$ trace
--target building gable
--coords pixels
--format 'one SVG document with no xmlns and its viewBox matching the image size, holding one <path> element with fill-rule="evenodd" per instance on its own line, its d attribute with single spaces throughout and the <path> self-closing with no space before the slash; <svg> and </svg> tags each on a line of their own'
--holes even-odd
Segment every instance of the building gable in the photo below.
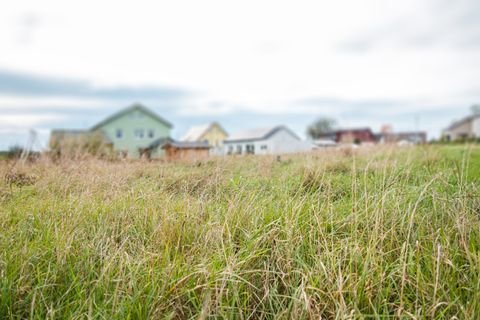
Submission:
<svg viewBox="0 0 480 320">
<path fill-rule="evenodd" d="M 228 137 L 228 135 L 224 129 L 217 123 L 212 123 L 208 128 L 200 137 L 197 141 L 207 141 L 211 146 L 216 147 L 220 147 L 223 145 L 223 141 Z"/>
<path fill-rule="evenodd" d="M 248 130 L 235 134 L 224 142 L 228 143 L 243 142 L 264 140 L 268 139 L 279 132 L 285 132 L 293 138 L 297 140 L 301 140 L 296 134 L 287 127 L 283 125 L 278 126 L 265 128 L 260 128 Z"/>
<path fill-rule="evenodd" d="M 151 118 L 168 128 L 172 128 L 173 126 L 172 124 L 156 114 L 152 111 L 140 104 L 136 104 L 124 109 L 108 117 L 91 128 L 91 132 L 97 130 L 120 118 L 127 116 L 143 115 Z"/>
<path fill-rule="evenodd" d="M 128 154 L 129 157 L 136 158 L 150 146 L 157 139 L 170 137 L 170 132 L 171 124 L 141 105 L 134 105 L 115 114 L 101 122 L 92 128 L 91 131 L 100 131 L 106 135 L 113 143 L 114 151 Z"/>
<path fill-rule="evenodd" d="M 281 134 L 284 136 L 288 136 L 294 140 L 301 140 L 294 132 L 287 127 L 285 126 L 279 126 L 273 130 L 265 136 L 265 139 L 269 139 L 271 137 L 276 135 Z"/>
<path fill-rule="evenodd" d="M 188 141 L 192 142 L 197 141 L 202 141 L 209 138 L 207 137 L 211 135 L 220 136 L 224 138 L 228 135 L 226 131 L 216 122 L 213 122 L 208 124 L 191 127 L 187 132 L 181 139 L 183 141 Z"/>
<path fill-rule="evenodd" d="M 225 143 L 224 154 L 276 154 L 302 152 L 307 151 L 311 149 L 311 144 L 300 139 L 295 133 L 285 126 L 276 126 L 276 127 L 248 130 L 236 135 L 231 139 L 226 140 Z"/>
</svg>

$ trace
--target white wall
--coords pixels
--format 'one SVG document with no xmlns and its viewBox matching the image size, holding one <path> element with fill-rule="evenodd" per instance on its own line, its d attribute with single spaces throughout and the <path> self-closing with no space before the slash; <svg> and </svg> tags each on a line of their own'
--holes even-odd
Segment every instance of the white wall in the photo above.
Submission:
<svg viewBox="0 0 480 320">
<path fill-rule="evenodd" d="M 480 117 L 476 117 L 473 122 L 473 126 L 472 130 L 474 135 L 476 138 L 480 138 Z"/>
<path fill-rule="evenodd" d="M 242 154 L 246 154 L 246 149 L 247 145 L 254 145 L 255 150 L 255 154 L 259 155 L 272 154 L 277 154 L 294 153 L 310 151 L 312 148 L 311 143 L 307 141 L 298 140 L 297 138 L 291 135 L 288 131 L 284 130 L 279 130 L 274 134 L 267 139 L 263 140 L 259 140 L 250 142 L 230 142 L 226 141 L 224 144 L 224 154 L 227 154 L 229 146 L 233 146 L 233 154 L 236 154 L 237 150 L 237 146 L 241 145 L 242 149 Z M 262 146 L 266 146 L 266 149 L 262 149 Z"/>
</svg>

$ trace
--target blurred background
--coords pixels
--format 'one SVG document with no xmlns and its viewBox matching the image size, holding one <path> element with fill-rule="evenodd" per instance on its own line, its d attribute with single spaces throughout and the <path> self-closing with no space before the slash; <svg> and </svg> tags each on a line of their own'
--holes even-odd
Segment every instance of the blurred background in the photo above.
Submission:
<svg viewBox="0 0 480 320">
<path fill-rule="evenodd" d="M 262 126 L 285 124 L 305 138 L 307 126 L 316 119 L 324 117 L 336 120 L 339 128 L 370 127 L 377 132 L 387 124 L 396 130 L 423 130 L 432 138 L 438 138 L 445 126 L 480 109 L 472 107 L 480 102 L 480 0 L 411 0 L 395 1 L 375 0 L 303 1 L 258 0 L 228 1 L 223 0 L 185 1 L 105 1 L 17 0 L 4 3 L 0 11 L 0 150 L 27 143 L 35 132 L 35 149 L 47 148 L 50 130 L 56 128 L 87 129 L 118 110 L 138 101 L 174 124 L 172 138 L 180 138 L 191 126 L 216 120 L 229 132 Z"/>
</svg>

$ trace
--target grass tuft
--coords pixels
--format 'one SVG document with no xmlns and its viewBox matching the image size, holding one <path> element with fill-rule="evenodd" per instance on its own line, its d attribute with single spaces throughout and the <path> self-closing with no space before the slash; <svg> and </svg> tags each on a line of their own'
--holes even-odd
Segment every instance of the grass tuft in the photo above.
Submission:
<svg viewBox="0 0 480 320">
<path fill-rule="evenodd" d="M 445 318 L 476 319 L 480 316 L 480 148 L 454 147 L 420 147 L 400 149 L 359 149 L 351 151 L 328 151 L 299 156 L 221 158 L 193 164 L 182 164 L 102 161 L 94 159 L 74 162 L 68 160 L 18 164 L 12 169 L 8 162 L 0 165 L 0 220 L 0 319 L 98 318 L 117 319 L 171 318 L 308 319 L 329 318 Z"/>
</svg>

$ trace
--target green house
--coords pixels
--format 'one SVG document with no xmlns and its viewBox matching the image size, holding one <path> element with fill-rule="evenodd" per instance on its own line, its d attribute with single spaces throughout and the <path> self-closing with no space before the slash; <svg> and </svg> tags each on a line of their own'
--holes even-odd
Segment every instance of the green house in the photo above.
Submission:
<svg viewBox="0 0 480 320">
<path fill-rule="evenodd" d="M 74 136 L 69 132 L 72 130 L 54 130 L 51 135 L 50 142 L 50 146 L 58 144 L 59 140 L 64 140 L 70 137 L 74 137 L 78 139 L 79 135 L 86 137 L 95 133 L 99 133 L 104 138 L 105 142 L 112 146 L 114 151 L 120 155 L 135 159 L 145 154 L 152 158 L 158 158 L 163 157 L 164 151 L 161 147 L 163 141 L 168 141 L 170 138 L 170 132 L 173 125 L 152 111 L 140 104 L 135 104 L 114 114 L 92 127 L 91 129 L 80 132 L 77 129 Z"/>
<path fill-rule="evenodd" d="M 142 105 L 135 104 L 114 114 L 92 127 L 90 131 L 101 131 L 112 143 L 115 151 L 126 155 L 131 158 L 139 158 L 144 151 L 150 149 L 150 145 L 156 141 L 170 137 L 170 131 L 173 125 Z M 150 156 L 156 158 L 163 156 L 163 152 L 161 148 L 152 149 Z"/>
</svg>

